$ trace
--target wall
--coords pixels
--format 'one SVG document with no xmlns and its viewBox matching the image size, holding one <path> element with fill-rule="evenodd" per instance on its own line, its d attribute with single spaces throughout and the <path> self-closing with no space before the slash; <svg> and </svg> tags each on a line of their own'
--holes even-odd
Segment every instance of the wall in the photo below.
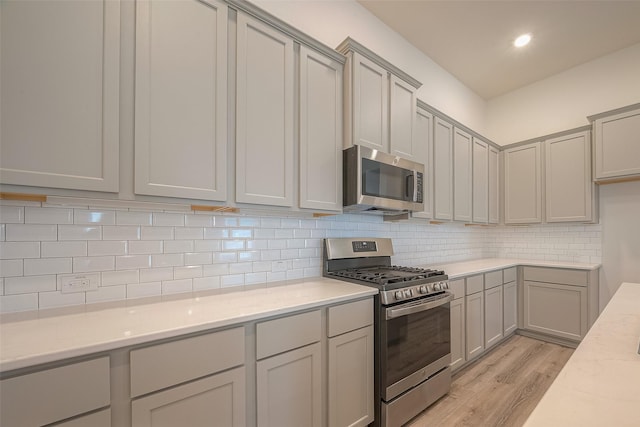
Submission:
<svg viewBox="0 0 640 427">
<path fill-rule="evenodd" d="M 353 0 L 328 1 L 316 0 L 256 0 L 252 2 L 277 17 L 331 47 L 337 47 L 345 38 L 350 37 L 363 44 L 419 81 L 423 84 L 418 93 L 418 98 L 447 114 L 480 134 L 485 134 L 485 101 L 398 34 L 383 23 L 374 15 Z"/>
<path fill-rule="evenodd" d="M 107 301 L 113 301 L 227 288 L 240 290 L 250 285 L 321 276 L 321 239 L 327 237 L 379 236 L 392 238 L 396 254 L 391 261 L 395 264 L 412 266 L 437 264 L 496 256 L 582 262 L 600 262 L 600 226 L 465 227 L 461 224 L 428 225 L 424 222 L 383 222 L 379 216 L 357 215 L 341 215 L 317 219 L 296 217 L 214 215 L 188 212 L 138 210 L 134 207 L 112 209 L 87 206 L 52 206 L 35 202 L 15 202 L 2 200 L 0 208 L 0 312 L 32 310 Z M 99 283 L 98 291 L 61 294 L 61 277 L 70 273 L 93 274 Z"/>
<path fill-rule="evenodd" d="M 487 136 L 501 146 L 582 126 L 589 124 L 587 116 L 599 113 L 640 102 L 640 43 L 630 47 L 602 57 L 522 88 L 489 100 L 487 104 Z"/>
</svg>

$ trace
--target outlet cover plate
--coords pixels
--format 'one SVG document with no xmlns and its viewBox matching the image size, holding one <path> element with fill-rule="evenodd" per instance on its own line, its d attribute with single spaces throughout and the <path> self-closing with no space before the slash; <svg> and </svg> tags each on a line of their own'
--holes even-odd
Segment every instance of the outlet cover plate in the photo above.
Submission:
<svg viewBox="0 0 640 427">
<path fill-rule="evenodd" d="M 58 287 L 62 293 L 72 293 L 98 290 L 100 274 L 96 273 L 78 273 L 76 274 L 67 274 L 58 276 Z"/>
</svg>

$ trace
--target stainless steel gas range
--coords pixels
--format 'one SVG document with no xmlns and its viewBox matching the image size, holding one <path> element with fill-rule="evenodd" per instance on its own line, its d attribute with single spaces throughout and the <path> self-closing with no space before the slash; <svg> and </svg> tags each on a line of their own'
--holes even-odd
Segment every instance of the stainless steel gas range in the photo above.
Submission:
<svg viewBox="0 0 640 427">
<path fill-rule="evenodd" d="M 451 382 L 450 361 L 450 302 L 453 296 L 448 290 L 447 276 L 443 271 L 390 265 L 393 250 L 391 238 L 340 238 L 336 239 L 324 239 L 323 276 L 379 288 L 379 293 L 375 298 L 375 425 L 387 427 L 400 426 L 414 417 L 449 391 Z"/>
</svg>

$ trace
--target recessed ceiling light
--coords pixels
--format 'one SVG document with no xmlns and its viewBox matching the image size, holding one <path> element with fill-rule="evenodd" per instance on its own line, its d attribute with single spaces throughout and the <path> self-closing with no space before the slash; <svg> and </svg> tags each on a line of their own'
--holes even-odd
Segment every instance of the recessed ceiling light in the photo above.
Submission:
<svg viewBox="0 0 640 427">
<path fill-rule="evenodd" d="M 530 42 L 531 38 L 531 34 L 523 34 L 516 38 L 514 42 L 514 46 L 518 47 L 522 47 L 526 45 Z"/>
</svg>

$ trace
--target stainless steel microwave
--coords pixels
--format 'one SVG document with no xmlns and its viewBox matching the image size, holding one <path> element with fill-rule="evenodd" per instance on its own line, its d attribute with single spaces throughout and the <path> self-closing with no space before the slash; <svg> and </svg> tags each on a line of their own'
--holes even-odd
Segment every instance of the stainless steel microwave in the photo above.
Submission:
<svg viewBox="0 0 640 427">
<path fill-rule="evenodd" d="M 423 189 L 424 165 L 410 160 L 358 145 L 343 150 L 343 207 L 345 212 L 367 212 L 383 214 L 392 214 L 411 211 L 424 211 Z"/>
</svg>

